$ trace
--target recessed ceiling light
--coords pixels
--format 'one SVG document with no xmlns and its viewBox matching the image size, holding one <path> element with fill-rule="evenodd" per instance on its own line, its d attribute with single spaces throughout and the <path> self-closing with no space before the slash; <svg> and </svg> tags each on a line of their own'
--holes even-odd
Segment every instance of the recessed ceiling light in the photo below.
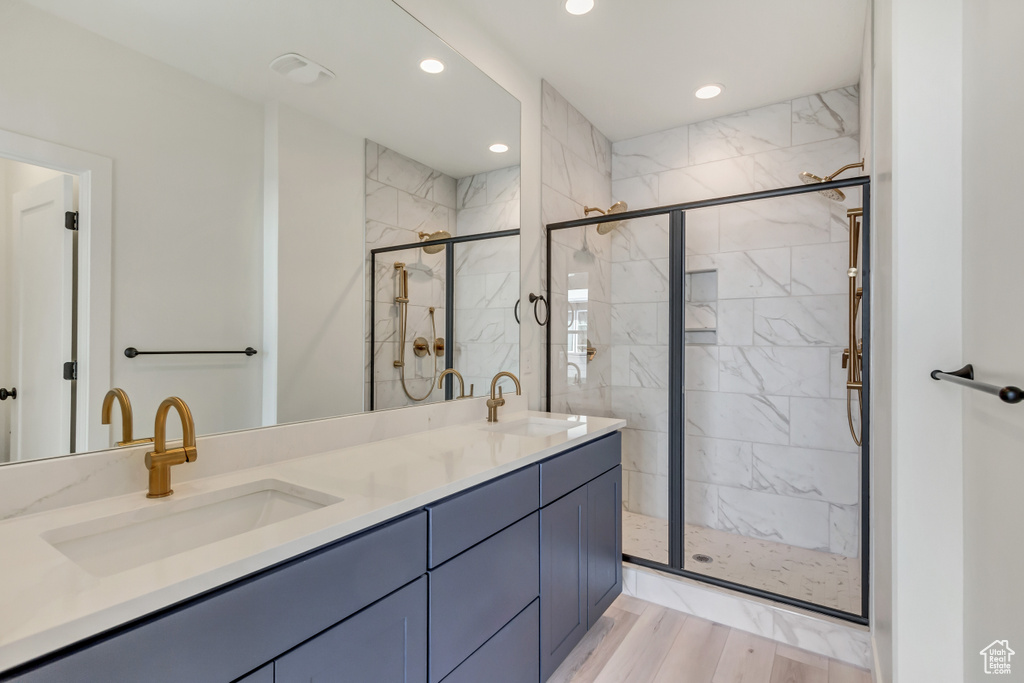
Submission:
<svg viewBox="0 0 1024 683">
<path fill-rule="evenodd" d="M 565 4 L 565 8 L 568 13 L 575 15 L 582 15 L 587 13 L 593 9 L 594 5 L 594 0 L 566 0 Z"/>
<path fill-rule="evenodd" d="M 697 89 L 694 94 L 698 99 L 711 99 L 721 94 L 724 90 L 724 86 L 717 84 L 707 84 Z"/>
<path fill-rule="evenodd" d="M 494 143 L 489 148 L 491 152 L 498 153 L 503 153 L 507 152 L 510 148 L 506 145 L 501 143 Z"/>
<path fill-rule="evenodd" d="M 442 72 L 445 68 L 444 63 L 437 59 L 429 58 L 420 62 L 420 68 L 424 71 L 431 74 L 437 74 Z"/>
</svg>

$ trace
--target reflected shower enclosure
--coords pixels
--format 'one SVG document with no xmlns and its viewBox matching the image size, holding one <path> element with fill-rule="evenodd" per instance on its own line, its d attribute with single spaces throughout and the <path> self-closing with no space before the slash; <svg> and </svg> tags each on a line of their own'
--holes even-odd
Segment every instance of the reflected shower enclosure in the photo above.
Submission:
<svg viewBox="0 0 1024 683">
<path fill-rule="evenodd" d="M 629 561 L 861 623 L 867 618 L 867 426 L 860 419 L 868 404 L 867 238 L 868 178 L 833 179 L 853 163 L 831 176 L 800 179 L 813 184 L 622 213 L 623 219 L 590 217 L 548 225 L 547 253 L 548 297 L 551 303 L 547 384 L 548 410 L 623 418 L 623 553 Z"/>
</svg>

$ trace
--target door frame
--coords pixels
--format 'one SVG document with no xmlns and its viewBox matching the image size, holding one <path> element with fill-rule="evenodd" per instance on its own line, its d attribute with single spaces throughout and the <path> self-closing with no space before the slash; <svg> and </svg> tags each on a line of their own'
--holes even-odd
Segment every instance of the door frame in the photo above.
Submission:
<svg viewBox="0 0 1024 683">
<path fill-rule="evenodd" d="M 98 417 L 104 395 L 111 385 L 112 350 L 111 343 L 111 305 L 112 159 L 31 137 L 0 129 L 0 157 L 51 169 L 76 176 L 79 180 L 78 279 L 78 356 L 79 372 L 76 408 L 76 442 L 81 452 L 103 449 L 110 447 L 109 429 L 89 428 Z"/>
</svg>

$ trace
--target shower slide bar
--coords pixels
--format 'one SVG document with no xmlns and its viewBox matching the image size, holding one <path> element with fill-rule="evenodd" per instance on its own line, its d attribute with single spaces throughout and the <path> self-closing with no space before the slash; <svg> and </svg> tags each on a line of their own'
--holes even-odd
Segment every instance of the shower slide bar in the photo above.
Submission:
<svg viewBox="0 0 1024 683">
<path fill-rule="evenodd" d="M 247 347 L 246 349 L 238 351 L 144 351 L 140 351 L 134 347 L 129 347 L 124 350 L 124 355 L 128 358 L 134 358 L 141 355 L 181 355 L 204 354 L 243 354 L 247 356 L 252 356 L 258 354 L 257 350 L 252 347 Z"/>
<path fill-rule="evenodd" d="M 972 364 L 968 364 L 959 370 L 952 372 L 948 372 L 937 370 L 931 371 L 930 376 L 935 380 L 944 380 L 986 393 L 998 396 L 1004 402 L 1014 404 L 1021 402 L 1024 398 L 1024 390 L 1015 386 L 1006 386 L 1002 387 L 974 380 L 974 370 Z"/>
</svg>

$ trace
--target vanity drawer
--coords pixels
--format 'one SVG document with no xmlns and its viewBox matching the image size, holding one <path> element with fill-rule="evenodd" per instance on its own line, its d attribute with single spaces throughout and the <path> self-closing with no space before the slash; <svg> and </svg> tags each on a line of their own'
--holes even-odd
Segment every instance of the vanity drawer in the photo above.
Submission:
<svg viewBox="0 0 1024 683">
<path fill-rule="evenodd" d="M 537 683 L 540 673 L 539 650 L 539 599 L 533 602 L 444 679 L 442 683 L 479 683 L 484 680 L 490 683 Z"/>
<path fill-rule="evenodd" d="M 438 683 L 528 605 L 539 596 L 540 555 L 539 550 L 539 512 L 533 514 L 430 572 L 430 646 L 430 683 Z"/>
<path fill-rule="evenodd" d="M 575 449 L 556 456 L 540 464 L 540 488 L 541 506 L 545 506 L 620 464 L 621 460 L 621 432 L 616 432 L 596 441 L 585 444 Z"/>
<path fill-rule="evenodd" d="M 428 567 L 434 568 L 533 512 L 539 508 L 539 466 L 534 465 L 428 507 L 429 527 Z"/>
<path fill-rule="evenodd" d="M 420 512 L 282 564 L 119 629 L 71 647 L 33 669 L 18 671 L 14 680 L 30 682 L 77 681 L 217 682 L 233 681 L 422 575 L 425 571 L 426 543 L 426 513 Z"/>
</svg>

